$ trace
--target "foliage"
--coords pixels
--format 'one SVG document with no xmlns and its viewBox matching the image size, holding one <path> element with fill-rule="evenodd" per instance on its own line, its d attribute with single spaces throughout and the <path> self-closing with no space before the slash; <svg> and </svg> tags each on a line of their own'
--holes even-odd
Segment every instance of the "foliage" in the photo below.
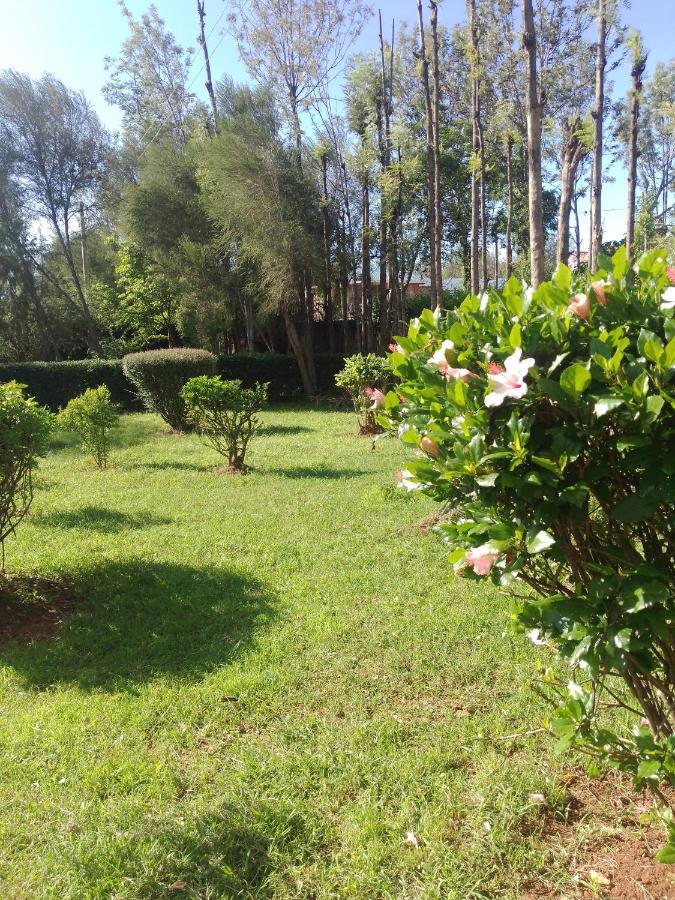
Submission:
<svg viewBox="0 0 675 900">
<path fill-rule="evenodd" d="M 33 362 L 9 364 L 0 364 L 0 381 L 15 380 L 26 385 L 29 393 L 40 404 L 55 412 L 62 408 L 72 399 L 88 389 L 105 384 L 110 391 L 112 401 L 126 411 L 136 411 L 143 408 L 134 395 L 132 385 L 123 373 L 121 360 L 109 360 L 89 359 L 81 360 L 50 362 Z"/>
<path fill-rule="evenodd" d="M 182 387 L 189 379 L 204 374 L 209 375 L 213 373 L 217 358 L 208 351 L 190 348 L 177 348 L 164 350 L 145 351 L 126 355 L 122 362 L 124 373 L 136 388 L 140 398 L 148 410 L 157 412 L 171 428 L 177 431 L 185 431 L 190 429 L 191 425 L 186 413 L 185 405 L 180 393 Z"/>
<path fill-rule="evenodd" d="M 47 444 L 53 425 L 53 419 L 49 412 L 38 405 L 34 399 L 25 395 L 23 385 L 11 381 L 0 385 L 0 542 L 4 569 L 4 542 L 27 514 L 33 499 L 33 485 L 32 476 L 38 458 L 46 453 Z"/>
<path fill-rule="evenodd" d="M 554 646 L 573 669 L 566 697 L 552 724 L 561 748 L 577 747 L 632 775 L 640 785 L 675 784 L 675 665 L 672 649 L 675 638 L 674 540 L 675 466 L 672 451 L 675 429 L 673 374 L 675 370 L 675 270 L 667 268 L 663 250 L 645 254 L 631 267 L 622 247 L 610 258 L 601 256 L 601 269 L 587 281 L 575 280 L 564 265 L 534 293 L 512 277 L 503 292 L 467 298 L 458 309 L 439 319 L 427 309 L 411 326 L 389 362 L 403 384 L 386 397 L 383 422 L 397 427 L 403 442 L 422 451 L 401 475 L 405 486 L 419 488 L 453 510 L 452 521 L 439 527 L 451 549 L 450 559 L 458 574 L 471 578 L 488 575 L 494 584 L 515 589 L 514 620 L 534 638 Z M 600 715 L 607 705 L 618 705 L 638 717 L 629 730 Z"/>
<path fill-rule="evenodd" d="M 225 380 L 240 379 L 245 387 L 251 387 L 257 381 L 269 383 L 269 396 L 271 401 L 295 400 L 302 395 L 303 387 L 296 359 L 289 354 L 240 352 L 235 354 L 223 354 L 218 357 L 217 371 Z M 335 376 L 344 364 L 344 356 L 336 353 L 316 353 L 314 358 L 317 380 L 317 387 L 320 394 L 326 395 L 335 394 Z"/>
<path fill-rule="evenodd" d="M 245 457 L 251 439 L 259 423 L 256 415 L 267 402 L 268 385 L 257 383 L 251 388 L 243 388 L 240 380 L 223 381 L 220 376 L 200 376 L 189 380 L 181 389 L 181 396 L 185 402 L 189 417 L 199 432 L 216 451 L 227 458 L 230 472 L 246 472 Z"/>
<path fill-rule="evenodd" d="M 72 399 L 57 417 L 58 424 L 65 429 L 77 433 L 80 438 L 82 449 L 93 456 L 98 468 L 106 468 L 110 449 L 110 431 L 119 425 L 119 412 L 112 402 L 109 388 L 105 384 L 98 387 L 88 389 L 79 396 Z"/>
<path fill-rule="evenodd" d="M 372 353 L 366 355 L 356 354 L 345 359 L 345 366 L 335 377 L 336 385 L 344 389 L 349 396 L 354 406 L 361 434 L 373 434 L 381 430 L 376 421 L 375 412 L 391 378 L 387 360 Z"/>
</svg>

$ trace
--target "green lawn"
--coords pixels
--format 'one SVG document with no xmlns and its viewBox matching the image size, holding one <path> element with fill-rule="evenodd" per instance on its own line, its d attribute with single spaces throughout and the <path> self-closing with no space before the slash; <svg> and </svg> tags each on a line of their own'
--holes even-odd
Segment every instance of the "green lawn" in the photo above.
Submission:
<svg viewBox="0 0 675 900">
<path fill-rule="evenodd" d="M 328 409 L 270 410 L 251 452 L 252 474 L 235 478 L 213 474 L 219 459 L 194 436 L 166 435 L 158 417 L 126 416 L 117 435 L 110 469 L 98 472 L 62 434 L 40 468 L 32 514 L 7 546 L 8 569 L 65 577 L 82 602 L 55 639 L 38 644 L 0 646 L 0 675 L 2 764 L 0 770 L 0 894 L 3 898 L 184 897 L 377 898 L 523 897 L 529 878 L 564 879 L 564 859 L 545 848 L 542 807 L 527 796 L 542 791 L 553 807 L 562 803 L 550 741 L 546 736 L 508 737 L 537 727 L 545 711 L 525 684 L 536 655 L 530 643 L 509 633 L 508 603 L 491 589 L 451 578 L 440 539 L 418 525 L 433 509 L 428 500 L 399 493 L 393 476 L 408 451 L 396 441 L 382 441 L 374 452 L 366 439 L 355 437 L 353 416 Z"/>
</svg>

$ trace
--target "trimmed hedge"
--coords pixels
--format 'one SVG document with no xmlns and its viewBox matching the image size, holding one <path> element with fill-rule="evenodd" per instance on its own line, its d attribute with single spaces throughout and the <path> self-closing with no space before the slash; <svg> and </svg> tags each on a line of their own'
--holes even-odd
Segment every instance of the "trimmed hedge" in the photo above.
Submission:
<svg viewBox="0 0 675 900">
<path fill-rule="evenodd" d="M 126 411 L 141 411 L 145 408 L 137 396 L 136 390 L 123 373 L 121 360 L 106 360 L 90 359 L 59 362 L 35 362 L 0 364 L 0 382 L 16 381 L 27 386 L 27 394 L 34 397 L 38 403 L 56 412 L 74 398 L 90 388 L 104 384 L 110 389 L 112 401 Z M 218 356 L 217 373 L 227 380 L 240 379 L 245 387 L 251 387 L 257 381 L 270 383 L 269 396 L 272 401 L 300 400 L 303 395 L 300 374 L 294 356 L 275 353 L 241 353 Z M 334 377 L 343 367 L 345 358 L 342 354 L 319 353 L 315 357 L 319 394 L 336 395 Z"/>
<path fill-rule="evenodd" d="M 295 357 L 286 354 L 241 352 L 236 354 L 221 355 L 218 359 L 217 371 L 226 380 L 240 379 L 244 387 L 251 387 L 257 382 L 269 382 L 269 398 L 273 401 L 277 401 L 302 398 L 303 392 L 300 374 Z M 344 366 L 344 355 L 336 353 L 317 353 L 315 359 L 319 394 L 336 394 L 334 377 Z"/>
<path fill-rule="evenodd" d="M 175 348 L 144 351 L 125 355 L 122 361 L 122 365 L 124 373 L 137 390 L 146 408 L 159 414 L 170 427 L 178 431 L 190 431 L 193 426 L 188 417 L 186 407 L 181 394 L 182 387 L 192 378 L 204 375 L 213 375 L 215 369 L 217 358 L 208 351 L 194 348 Z"/>
<path fill-rule="evenodd" d="M 127 411 L 139 411 L 143 409 L 143 405 L 137 398 L 133 387 L 124 375 L 120 360 L 111 360 L 88 359 L 73 361 L 51 362 L 32 362 L 5 364 L 0 364 L 0 383 L 14 380 L 27 386 L 27 394 L 34 397 L 39 404 L 55 412 L 66 406 L 68 402 L 88 389 L 106 385 L 110 391 L 112 401 Z"/>
</svg>

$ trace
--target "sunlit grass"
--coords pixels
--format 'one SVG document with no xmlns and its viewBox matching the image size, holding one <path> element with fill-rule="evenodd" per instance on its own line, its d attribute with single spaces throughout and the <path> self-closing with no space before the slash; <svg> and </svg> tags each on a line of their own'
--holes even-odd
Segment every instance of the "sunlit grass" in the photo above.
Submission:
<svg viewBox="0 0 675 900">
<path fill-rule="evenodd" d="M 532 791 L 557 799 L 552 782 L 557 765 L 545 736 L 510 737 L 538 726 L 544 711 L 525 683 L 533 665 L 533 647 L 508 632 L 508 605 L 493 589 L 450 578 L 439 538 L 416 525 L 433 510 L 429 501 L 391 490 L 405 451 L 399 443 L 383 441 L 375 452 L 367 439 L 355 437 L 351 414 L 310 408 L 266 412 L 266 430 L 253 444 L 249 476 L 216 476 L 217 457 L 194 436 L 167 435 L 155 416 L 125 416 L 107 472 L 96 470 L 63 435 L 41 467 L 32 514 L 7 547 L 8 568 L 71 580 L 81 604 L 55 640 L 31 646 L 1 646 L 0 891 L 1 897 L 355 897 L 520 897 L 527 881 L 546 869 L 541 808 L 527 798 Z"/>
</svg>

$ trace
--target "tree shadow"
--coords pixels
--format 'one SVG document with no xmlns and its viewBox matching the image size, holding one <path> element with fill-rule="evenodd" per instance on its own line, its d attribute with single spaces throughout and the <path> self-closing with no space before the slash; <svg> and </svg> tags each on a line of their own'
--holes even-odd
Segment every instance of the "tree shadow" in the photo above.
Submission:
<svg viewBox="0 0 675 900">
<path fill-rule="evenodd" d="M 304 820 L 296 810 L 264 802 L 255 808 L 241 811 L 228 804 L 216 814 L 203 815 L 176 828 L 153 835 L 159 857 L 170 861 L 164 870 L 149 872 L 146 878 L 134 886 L 140 896 L 161 897 L 176 882 L 184 882 L 187 895 L 195 897 L 245 897 L 270 898 L 276 895 L 270 877 L 280 865 L 279 854 L 298 856 L 298 848 L 303 848 L 302 855 L 308 854 L 311 840 Z"/>
<path fill-rule="evenodd" d="M 158 525 L 170 524 L 172 520 L 166 517 L 158 516 L 150 512 L 144 512 L 132 514 L 125 513 L 120 511 L 92 505 L 87 505 L 75 509 L 63 510 L 56 510 L 31 517 L 32 523 L 40 527 L 72 529 L 79 529 L 110 534 L 118 533 L 125 530 L 135 530 Z"/>
<path fill-rule="evenodd" d="M 303 433 L 310 433 L 314 430 L 305 426 L 283 425 L 263 425 L 256 432 L 261 436 L 291 435 L 295 435 Z"/>
<path fill-rule="evenodd" d="M 274 600 L 254 579 L 227 570 L 137 559 L 109 562 L 76 572 L 70 579 L 73 594 L 79 601 L 76 614 L 70 618 L 52 641 L 24 646 L 13 644 L 0 648 L 0 662 L 13 666 L 32 686 L 43 688 L 56 683 L 73 683 L 86 690 L 125 690 L 165 675 L 190 679 L 229 662 L 252 642 L 254 631 L 272 618 Z"/>
<path fill-rule="evenodd" d="M 293 479 L 309 479 L 313 478 L 330 480 L 349 479 L 358 477 L 367 473 L 363 470 L 342 468 L 332 468 L 323 464 L 313 466 L 299 466 L 295 467 L 266 469 L 265 471 L 269 474 L 279 475 Z"/>
<path fill-rule="evenodd" d="M 197 464 L 180 461 L 166 460 L 134 464 L 133 468 L 144 468 L 156 471 L 174 470 L 183 471 L 205 471 L 207 467 L 201 466 Z"/>
</svg>

